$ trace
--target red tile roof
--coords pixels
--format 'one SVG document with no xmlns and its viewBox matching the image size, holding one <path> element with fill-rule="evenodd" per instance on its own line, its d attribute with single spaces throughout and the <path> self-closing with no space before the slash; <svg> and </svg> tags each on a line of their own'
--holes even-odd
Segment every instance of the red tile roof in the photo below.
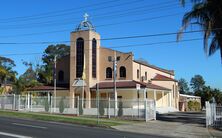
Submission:
<svg viewBox="0 0 222 138">
<path fill-rule="evenodd" d="M 178 81 L 174 79 L 163 75 L 158 74 L 153 78 L 151 80 L 164 81 Z"/>
<path fill-rule="evenodd" d="M 29 90 L 27 91 L 50 91 L 54 90 L 54 87 L 52 86 L 36 86 L 32 88 L 27 89 Z M 60 87 L 56 87 L 56 90 L 68 90 L 68 88 Z"/>
<path fill-rule="evenodd" d="M 170 89 L 156 85 L 149 83 L 145 83 L 139 82 L 132 80 L 128 81 L 120 81 L 116 82 L 116 88 L 120 88 L 118 89 L 125 88 L 136 88 L 136 84 L 140 84 L 140 87 L 143 88 L 147 88 L 161 90 L 168 90 L 166 91 L 170 90 Z M 98 87 L 100 88 L 98 89 L 113 89 L 114 87 L 114 86 L 113 82 L 100 82 Z M 94 87 L 91 87 L 91 89 L 96 89 L 96 85 L 92 86 Z"/>
</svg>

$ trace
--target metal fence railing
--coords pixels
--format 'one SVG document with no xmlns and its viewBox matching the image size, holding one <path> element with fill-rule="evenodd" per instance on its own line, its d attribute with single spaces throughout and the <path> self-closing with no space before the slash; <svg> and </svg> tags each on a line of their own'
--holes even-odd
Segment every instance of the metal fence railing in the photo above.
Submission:
<svg viewBox="0 0 222 138">
<path fill-rule="evenodd" d="M 222 128 L 222 106 L 220 106 L 215 103 L 211 103 L 208 101 L 206 101 L 206 127 Z"/>
<path fill-rule="evenodd" d="M 145 120 L 156 120 L 156 105 L 154 100 L 148 99 L 138 100 L 132 99 L 119 99 L 116 101 L 112 99 L 106 98 L 108 99 L 82 99 L 78 97 L 73 98 L 67 97 L 46 97 L 42 96 L 40 97 L 36 97 L 28 95 L 23 96 L 19 95 L 9 95 L 5 96 L 0 96 L 0 108 L 2 109 L 22 111 L 39 112 L 45 112 L 59 114 L 71 114 L 79 116 L 85 115 L 86 116 L 97 116 L 110 118 L 113 117 L 117 117 L 122 119 Z"/>
</svg>

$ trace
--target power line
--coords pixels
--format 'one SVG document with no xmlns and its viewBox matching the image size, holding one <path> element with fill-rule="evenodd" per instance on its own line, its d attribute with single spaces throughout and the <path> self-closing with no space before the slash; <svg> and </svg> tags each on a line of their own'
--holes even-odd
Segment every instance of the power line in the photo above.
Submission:
<svg viewBox="0 0 222 138">
<path fill-rule="evenodd" d="M 163 36 L 176 35 L 179 33 L 177 32 L 170 32 L 166 33 L 161 33 L 155 34 L 139 35 L 130 36 L 116 37 L 107 38 L 97 39 L 98 40 L 104 41 L 115 40 L 131 39 L 141 38 L 154 37 Z M 27 44 L 45 44 L 58 43 L 62 43 L 75 42 L 77 41 L 69 41 L 65 40 L 67 41 L 53 41 L 49 42 L 51 41 L 46 42 L 48 41 L 44 42 L 25 42 L 27 43 L 23 42 L 1 42 L 0 45 L 8 44 L 9 45 Z M 185 34 L 196 33 L 206 31 L 204 30 L 196 30 L 192 31 L 188 31 L 182 33 Z M 210 29 L 213 30 L 222 30 L 222 28 L 216 28 L 214 29 Z M 91 40 L 83 40 L 86 41 L 93 41 Z"/>
<path fill-rule="evenodd" d="M 106 24 L 95 26 L 97 28 L 103 27 L 116 25 L 123 24 L 123 23 L 126 24 L 137 22 L 141 22 L 153 20 L 163 18 L 174 16 L 182 14 L 180 13 L 172 13 L 174 14 L 170 14 L 159 16 L 151 17 L 138 19 L 134 20 L 130 20 L 121 22 L 118 22 Z M 43 34 L 55 33 L 60 32 L 67 32 L 71 30 L 72 29 L 62 29 L 64 30 L 51 31 L 36 33 L 30 33 L 17 35 L 1 36 L 0 37 L 3 38 L 13 37 L 26 36 L 38 35 Z"/>
<path fill-rule="evenodd" d="M 43 19 L 43 17 L 46 18 L 59 16 L 70 15 L 70 12 L 69 12 L 64 14 L 64 13 L 62 12 L 66 11 L 68 11 L 72 10 L 70 11 L 83 10 L 81 9 L 86 8 L 91 7 L 89 8 L 100 6 L 98 5 L 103 5 L 103 4 L 115 2 L 116 4 L 116 0 L 111 0 L 111 1 L 95 4 L 93 4 L 77 8 L 75 8 L 64 10 L 59 11 L 61 12 L 63 13 L 63 14 L 49 16 L 45 16 L 49 14 L 48 13 L 33 15 L 29 16 L 17 17 L 5 19 L 0 19 L 1 20 L 6 20 L 6 21 L 0 21 L 0 23 L 8 23 L 11 21 L 8 21 L 10 19 L 14 22 L 23 21 L 27 21 L 26 18 L 28 18 L 28 20 L 35 20 L 40 18 L 38 16 L 42 15 L 41 16 Z M 113 7 L 121 6 L 138 2 L 141 2 L 145 0 L 135 0 L 137 1 L 132 1 L 125 3 L 121 3 L 114 5 L 104 7 L 100 7 L 95 9 L 86 10 L 89 11 L 93 11 L 98 10 L 105 9 Z M 169 1 L 159 3 L 151 4 L 144 6 L 136 8 L 134 9 L 136 9 L 148 6 L 149 7 L 156 6 L 160 6 L 164 4 L 168 4 L 173 5 L 170 3 L 175 3 L 175 1 L 173 0 Z M 58 11 L 56 12 L 49 12 L 50 14 L 54 14 L 60 12 Z M 21 19 L 19 20 L 12 20 L 13 19 Z M 76 12 L 71 12 L 72 13 L 78 13 Z M 39 18 L 35 18 L 36 16 Z M 119 1 L 121 0 L 117 0 Z"/>
<path fill-rule="evenodd" d="M 24 20 L 26 18 L 40 17 L 38 16 L 43 17 L 44 17 L 44 16 L 52 14 L 61 13 L 69 11 L 73 11 L 88 7 L 92 7 L 102 5 L 108 3 L 116 2 L 115 3 L 117 2 L 115 1 L 121 1 L 119 0 L 111 0 L 109 1 L 97 3 L 92 4 L 83 6 L 77 8 L 73 8 L 62 10 L 48 12 L 37 14 L 35 14 L 27 16 L 21 16 L 9 18 L 4 19 L 0 19 L 1 20 L 7 20 L 5 21 L 10 20 L 8 21 L 13 20 L 18 21 L 20 20 L 14 20 L 17 19 Z"/>
<path fill-rule="evenodd" d="M 130 4 L 141 1 L 144 1 L 142 0 L 133 0 L 135 1 L 130 1 L 129 3 L 129 1 L 116 4 L 116 0 L 115 3 L 115 5 L 110 5 L 101 7 L 100 4 L 101 6 L 103 3 L 95 5 L 94 6 L 90 5 L 87 7 L 94 8 L 92 7 L 97 7 L 99 8 L 96 8 L 88 10 L 86 11 L 92 11 L 105 9 L 115 7 L 117 7 Z M 37 19 L 48 18 L 62 16 L 66 15 L 70 15 L 70 12 L 69 13 L 62 13 L 54 15 L 49 15 L 45 16 L 45 15 L 39 17 L 35 17 L 31 16 L 30 17 L 26 19 L 27 18 L 21 18 L 23 19 L 13 21 L 13 22 L 17 22 L 21 20 L 22 21 L 37 20 Z M 83 8 L 78 8 L 76 9 L 72 9 L 72 10 L 81 12 Z M 7 23 L 10 21 L 6 22 L 8 21 L 3 22 L 5 21 L 1 22 L 0 23 Z M 77 12 L 71 12 L 72 13 L 79 13 Z M 110 2 L 114 2 L 113 0 Z M 121 0 L 117 0 L 119 1 Z M 105 3 L 107 3 L 106 1 Z M 98 7 L 99 5 L 100 7 Z"/>
<path fill-rule="evenodd" d="M 118 48 L 116 49 L 120 48 L 133 47 L 149 46 L 154 45 L 165 44 L 178 43 L 178 41 L 174 41 L 176 40 L 172 41 L 163 41 L 159 42 L 147 43 L 140 44 L 124 45 L 115 46 L 107 47 L 101 47 L 97 49 L 101 49 L 102 51 L 102 49 L 113 48 Z M 44 53 L 18 53 L 20 54 L 16 53 L 18 54 L 3 54 L 1 55 L 0 53 L 0 56 L 16 56 L 31 55 L 39 55 Z M 204 39 L 202 38 L 191 38 L 193 39 L 188 39 L 182 40 L 179 42 L 185 42 L 198 41 Z M 84 49 L 87 50 L 93 50 L 91 49 Z"/>
<path fill-rule="evenodd" d="M 170 9 L 170 10 L 174 9 L 174 5 L 170 4 L 170 5 L 163 6 L 159 5 L 160 7 L 153 8 L 143 9 L 141 11 L 141 9 L 137 7 L 133 8 L 127 10 L 127 9 L 123 11 L 123 13 L 113 11 L 108 13 L 112 15 L 107 15 L 107 13 L 93 16 L 93 18 L 103 19 L 104 21 L 104 18 L 108 18 L 112 19 L 125 17 L 125 16 L 130 14 L 131 16 L 135 15 L 150 14 L 150 13 L 163 11 L 165 9 Z M 54 20 L 54 21 L 43 22 L 37 23 L 19 24 L 21 25 L 15 24 L 17 25 L 8 26 L 1 28 L 2 30 L 17 29 L 25 29 L 39 27 L 46 27 L 51 26 L 49 27 L 61 25 L 73 24 L 73 21 L 80 21 L 78 20 L 72 20 L 74 19 L 69 20 L 70 19 L 69 17 L 68 22 L 66 19 L 63 19 L 63 22 L 59 22 Z M 145 11 L 152 11 L 152 12 L 141 13 Z M 148 5 L 144 6 L 141 7 L 147 7 Z M 154 11 L 155 9 L 158 11 Z M 131 11 L 132 10 L 134 11 Z M 115 14 L 116 13 L 118 14 Z M 64 21 L 65 20 L 65 23 Z"/>
</svg>

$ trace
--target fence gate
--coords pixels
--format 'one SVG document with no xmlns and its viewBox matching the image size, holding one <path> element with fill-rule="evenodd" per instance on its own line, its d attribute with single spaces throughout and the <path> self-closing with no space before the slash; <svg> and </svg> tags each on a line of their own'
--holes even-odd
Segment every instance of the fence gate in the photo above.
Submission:
<svg viewBox="0 0 222 138">
<path fill-rule="evenodd" d="M 156 105 L 155 100 L 149 100 L 151 99 L 147 100 L 146 99 L 146 104 L 145 104 L 146 106 L 145 113 L 146 111 L 145 118 L 146 121 L 151 120 L 156 120 Z"/>
<path fill-rule="evenodd" d="M 209 101 L 206 101 L 206 105 L 205 103 L 206 107 L 206 127 L 212 127 L 222 129 L 222 106 L 219 106 L 215 103 L 209 103 Z"/>
</svg>

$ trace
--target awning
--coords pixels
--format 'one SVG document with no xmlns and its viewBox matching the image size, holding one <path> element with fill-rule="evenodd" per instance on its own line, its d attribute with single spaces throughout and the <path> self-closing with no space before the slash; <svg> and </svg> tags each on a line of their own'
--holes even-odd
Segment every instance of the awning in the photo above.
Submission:
<svg viewBox="0 0 222 138">
<path fill-rule="evenodd" d="M 126 88 L 124 89 L 131 88 L 136 89 L 136 85 L 139 84 L 140 84 L 140 88 L 144 88 L 153 89 L 159 90 L 170 91 L 170 89 L 164 87 L 149 83 L 145 83 L 139 82 L 132 80 L 128 80 L 130 81 L 117 81 L 116 84 L 116 88 L 118 89 L 122 89 Z M 114 83 L 109 81 L 110 82 L 99 82 L 98 85 L 99 89 L 113 89 L 114 87 Z M 97 86 L 95 85 L 89 89 L 93 90 L 97 90 L 96 89 Z"/>
</svg>

